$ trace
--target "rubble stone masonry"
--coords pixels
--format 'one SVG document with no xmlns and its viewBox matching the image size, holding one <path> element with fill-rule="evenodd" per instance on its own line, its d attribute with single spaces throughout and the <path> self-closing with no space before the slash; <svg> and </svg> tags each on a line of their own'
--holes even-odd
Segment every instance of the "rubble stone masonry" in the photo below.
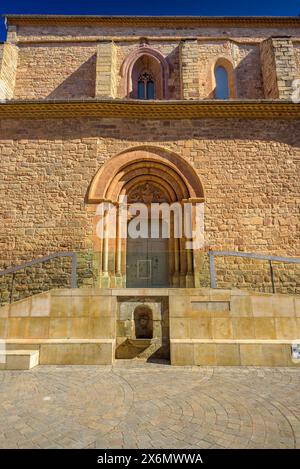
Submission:
<svg viewBox="0 0 300 469">
<path fill-rule="evenodd" d="M 92 277 L 97 253 L 93 252 L 95 208 L 87 203 L 87 195 L 94 176 L 106 161 L 123 151 L 135 148 L 158 148 L 175 152 L 195 169 L 204 188 L 205 200 L 205 253 L 209 248 L 298 257 L 300 250 L 300 222 L 299 217 L 300 195 L 300 121 L 295 119 L 223 118 L 183 119 L 178 116 L 173 120 L 124 118 L 80 117 L 33 119 L 0 119 L 0 270 L 46 254 L 62 251 L 80 251 L 86 260 L 81 278 Z M 20 100 L 117 99 L 120 103 L 126 96 L 126 77 L 120 72 L 127 56 L 145 46 L 156 51 L 168 68 L 167 99 L 205 100 L 214 98 L 214 65 L 221 59 L 232 65 L 236 87 L 234 99 L 247 100 L 280 99 L 287 101 L 291 99 L 292 81 L 300 76 L 300 26 L 258 26 L 251 28 L 246 25 L 174 26 L 70 24 L 9 24 L 7 42 L 0 45 L 0 100 Z M 226 259 L 217 262 L 218 285 L 231 286 L 239 276 L 242 286 L 269 287 L 268 267 L 244 266 L 246 274 L 241 274 L 240 263 Z M 296 265 L 286 270 L 281 266 L 277 273 L 286 291 L 300 292 L 299 273 L 295 275 Z M 60 286 L 63 268 L 58 266 L 53 286 Z M 40 290 L 36 275 L 35 292 Z M 203 260 L 203 272 L 207 272 L 207 266 Z M 208 284 L 204 274 L 202 287 Z"/>
</svg>

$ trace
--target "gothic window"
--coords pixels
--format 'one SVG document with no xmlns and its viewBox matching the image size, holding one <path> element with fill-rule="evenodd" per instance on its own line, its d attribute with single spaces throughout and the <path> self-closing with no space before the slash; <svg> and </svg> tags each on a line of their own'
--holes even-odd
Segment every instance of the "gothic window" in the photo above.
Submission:
<svg viewBox="0 0 300 469">
<path fill-rule="evenodd" d="M 216 85 L 215 90 L 215 98 L 220 99 L 228 99 L 229 97 L 229 91 L 228 74 L 226 69 L 222 66 L 216 66 L 214 71 L 215 75 L 215 81 Z"/>
<path fill-rule="evenodd" d="M 155 99 L 155 87 L 153 78 L 151 73 L 145 71 L 138 76 L 138 99 Z"/>
</svg>

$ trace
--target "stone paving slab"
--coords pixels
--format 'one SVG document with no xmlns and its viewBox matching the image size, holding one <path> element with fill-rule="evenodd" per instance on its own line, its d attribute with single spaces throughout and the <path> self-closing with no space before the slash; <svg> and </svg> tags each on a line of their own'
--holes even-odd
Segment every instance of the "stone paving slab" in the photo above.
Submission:
<svg viewBox="0 0 300 469">
<path fill-rule="evenodd" d="M 0 448 L 300 448 L 300 370 L 289 368 L 221 367 L 180 367 L 135 361 L 119 361 L 113 366 L 40 366 L 32 370 L 0 372 Z"/>
</svg>

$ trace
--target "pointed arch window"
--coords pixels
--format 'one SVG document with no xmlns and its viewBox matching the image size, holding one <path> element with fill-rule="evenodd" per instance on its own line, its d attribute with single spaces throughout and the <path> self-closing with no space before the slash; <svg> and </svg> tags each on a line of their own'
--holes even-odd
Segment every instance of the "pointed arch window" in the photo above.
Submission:
<svg viewBox="0 0 300 469">
<path fill-rule="evenodd" d="M 215 81 L 216 85 L 215 90 L 215 98 L 220 99 L 229 99 L 230 96 L 229 89 L 228 73 L 225 67 L 219 65 L 217 66 L 216 66 L 214 71 L 215 75 Z"/>
<path fill-rule="evenodd" d="M 138 99 L 155 99 L 155 85 L 153 77 L 151 73 L 147 71 L 146 71 L 138 75 L 138 82 L 137 86 L 138 94 Z"/>
</svg>

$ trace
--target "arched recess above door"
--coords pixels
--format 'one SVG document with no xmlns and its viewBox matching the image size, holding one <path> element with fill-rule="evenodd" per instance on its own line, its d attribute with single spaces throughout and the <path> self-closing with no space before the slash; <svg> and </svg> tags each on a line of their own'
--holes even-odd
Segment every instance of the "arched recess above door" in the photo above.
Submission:
<svg viewBox="0 0 300 469">
<path fill-rule="evenodd" d="M 130 190 L 139 185 L 144 181 L 151 182 L 155 185 L 165 188 L 166 193 L 170 194 L 170 201 L 194 199 L 204 200 L 204 189 L 199 177 L 194 168 L 185 160 L 175 153 L 161 148 L 146 146 L 142 146 L 126 150 L 106 161 L 96 174 L 89 188 L 87 199 L 87 203 L 97 203 L 106 200 L 114 202 L 118 202 L 119 196 L 124 195 Z"/>
</svg>

